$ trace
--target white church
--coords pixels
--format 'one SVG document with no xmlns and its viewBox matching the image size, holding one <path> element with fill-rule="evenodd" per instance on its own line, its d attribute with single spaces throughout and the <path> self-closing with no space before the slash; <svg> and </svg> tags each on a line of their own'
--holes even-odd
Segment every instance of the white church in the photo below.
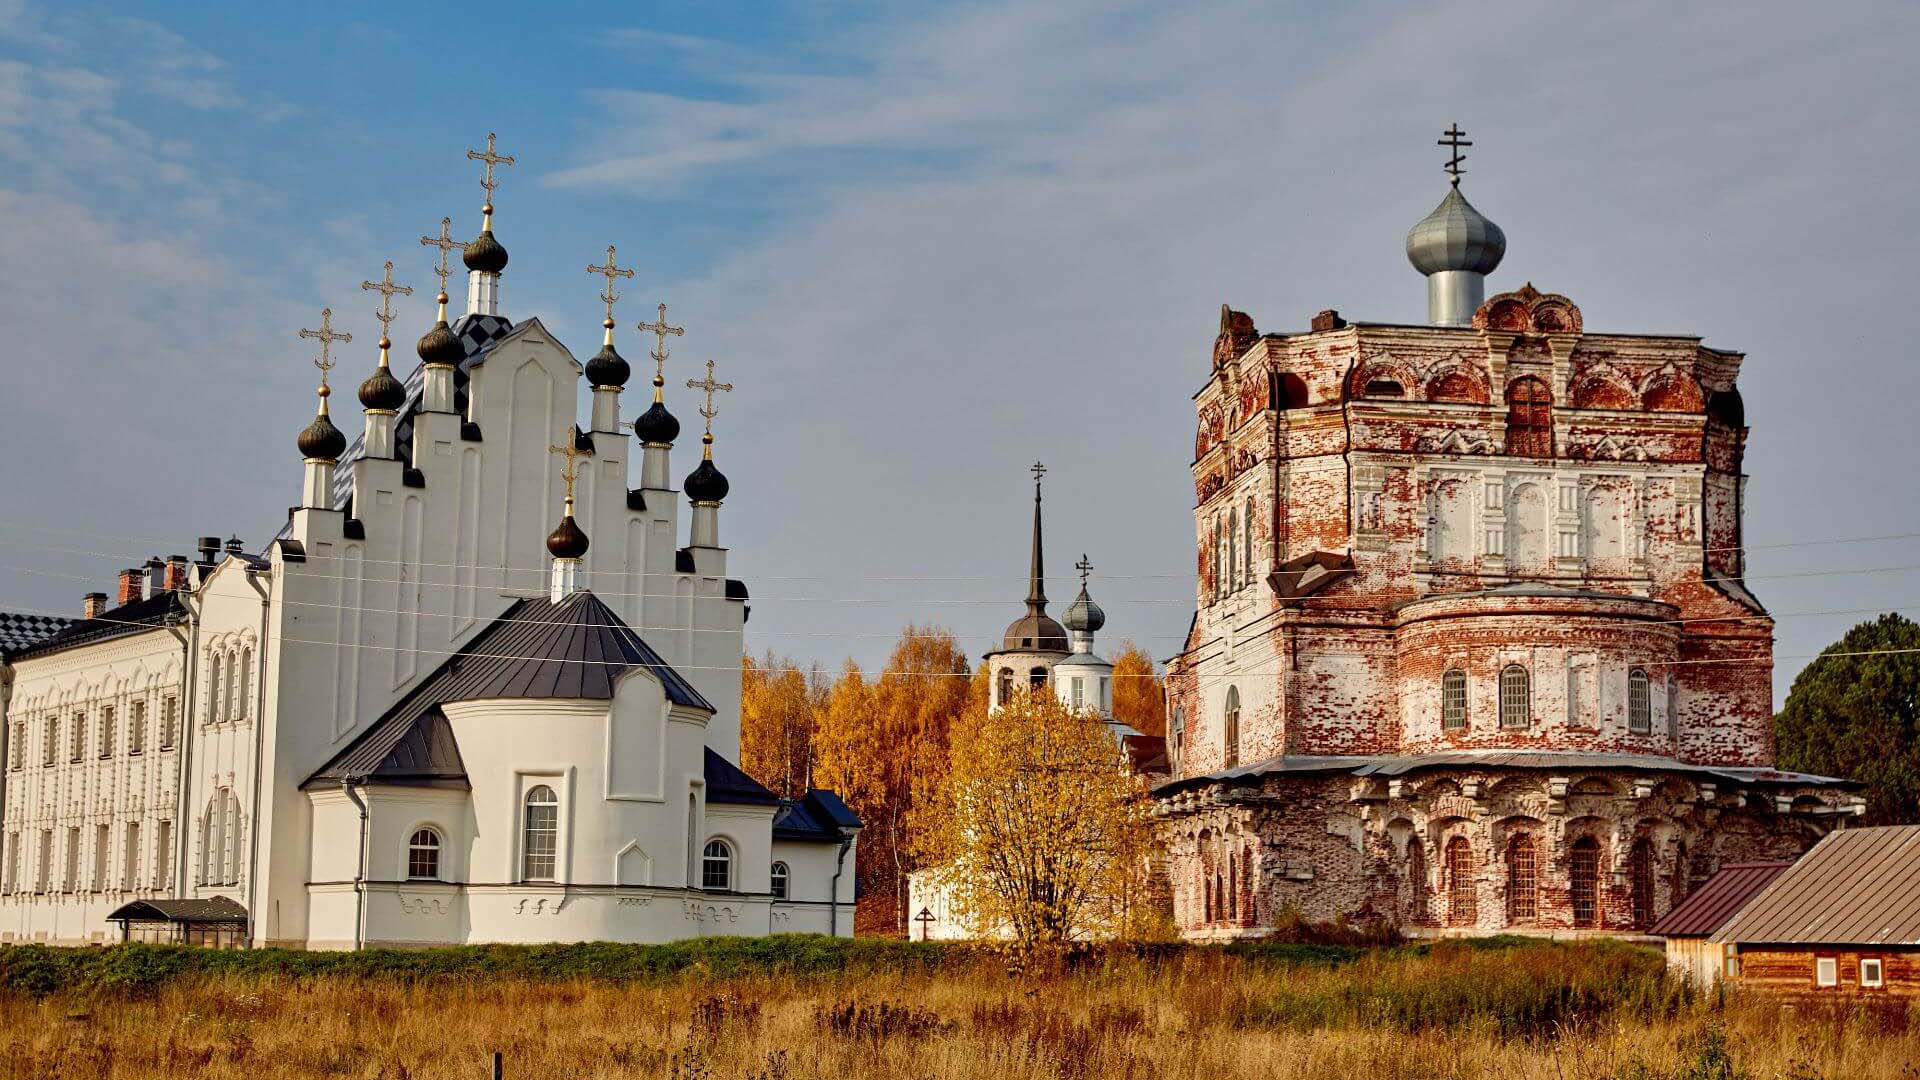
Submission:
<svg viewBox="0 0 1920 1080">
<path fill-rule="evenodd" d="M 712 459 L 714 370 L 687 385 L 705 392 L 703 458 L 675 491 L 668 461 L 680 427 L 665 405 L 666 311 L 640 328 L 657 336 L 652 405 L 628 425 L 621 418 L 629 365 L 614 348 L 615 280 L 634 275 L 606 258 L 606 343 L 584 366 L 535 316 L 510 321 L 500 301 L 508 254 L 491 231 L 497 155 L 488 139 L 482 231 L 462 249 L 468 284 L 465 315 L 447 322 L 450 223 L 421 243 L 439 248 L 439 318 L 418 343 L 419 365 L 404 383 L 388 369 L 393 271 L 363 287 L 381 294 L 382 336 L 359 391 L 364 428 L 351 444 L 329 416 L 327 372 L 350 339 L 324 312 L 320 329 L 319 415 L 297 437 L 304 479 L 284 529 L 256 553 L 237 540 L 201 539 L 197 559 L 176 555 L 121 574 L 117 595 L 89 594 L 84 619 L 0 614 L 5 733 L 0 812 L 0 942 L 99 943 L 126 939 L 319 948 L 600 940 L 639 942 L 794 931 L 852 935 L 856 818 L 831 791 L 783 801 L 738 768 L 746 586 L 729 576 L 719 517 L 729 484 Z M 585 424 L 575 414 L 583 374 L 592 400 Z"/>
</svg>

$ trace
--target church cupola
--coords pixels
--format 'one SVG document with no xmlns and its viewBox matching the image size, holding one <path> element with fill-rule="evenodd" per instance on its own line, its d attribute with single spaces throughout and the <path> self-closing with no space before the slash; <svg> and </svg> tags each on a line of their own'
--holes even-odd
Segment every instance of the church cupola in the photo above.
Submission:
<svg viewBox="0 0 1920 1080">
<path fill-rule="evenodd" d="M 315 419 L 301 431 L 296 441 L 305 463 L 302 506 L 314 508 L 330 508 L 332 504 L 332 484 L 337 461 L 347 448 L 347 439 L 330 419 L 328 401 L 331 394 L 327 373 L 336 365 L 329 354 L 333 342 L 351 343 L 352 335 L 331 328 L 331 308 L 323 308 L 320 330 L 304 329 L 299 331 L 299 338 L 319 340 L 321 344 L 321 356 L 314 360 L 322 375 L 317 389 L 318 405 Z"/>
<path fill-rule="evenodd" d="M 483 216 L 482 229 L 477 237 L 464 246 L 463 261 L 469 272 L 469 291 L 467 315 L 499 315 L 499 279 L 508 263 L 508 252 L 495 238 L 492 231 L 493 195 L 499 184 L 494 175 L 496 165 L 512 166 L 515 160 L 512 156 L 498 154 L 495 147 L 497 135 L 489 133 L 486 151 L 468 150 L 467 158 L 482 162 L 485 169 L 482 185 L 487 194 L 482 209 Z"/>
<path fill-rule="evenodd" d="M 590 427 L 593 431 L 617 433 L 619 429 L 618 396 L 631 373 L 630 366 L 617 350 L 614 343 L 614 306 L 619 297 L 614 287 L 617 279 L 634 277 L 634 270 L 618 267 L 615 261 L 616 247 L 610 244 L 607 248 L 605 264 L 587 267 L 587 272 L 605 277 L 607 286 L 600 297 L 607 309 L 603 323 L 604 337 L 602 349 L 585 364 L 585 375 L 593 390 Z"/>
<path fill-rule="evenodd" d="M 656 367 L 653 383 L 653 402 L 634 422 L 633 430 L 643 449 L 642 489 L 667 490 L 669 486 L 669 452 L 681 429 L 679 422 L 666 407 L 663 400 L 664 366 L 669 355 L 666 343 L 667 337 L 684 336 L 684 328 L 670 325 L 666 321 L 667 305 L 660 303 L 655 321 L 638 323 L 637 329 L 656 335 L 656 344 L 650 353 Z"/>
<path fill-rule="evenodd" d="M 438 248 L 439 254 L 435 270 L 439 283 L 436 323 L 418 341 L 416 350 L 423 366 L 422 376 L 421 409 L 428 412 L 449 413 L 455 411 L 454 374 L 456 367 L 465 357 L 465 349 L 448 324 L 447 309 L 449 298 L 446 288 L 450 272 L 449 253 L 460 246 L 452 237 L 450 217 L 444 217 L 439 237 L 421 236 L 420 241 L 423 246 Z"/>
<path fill-rule="evenodd" d="M 380 292 L 383 300 L 377 316 L 382 326 L 377 369 L 359 386 L 358 397 L 363 407 L 365 426 L 363 444 L 367 457 L 389 459 L 395 456 L 394 433 L 397 411 L 405 404 L 406 388 L 391 372 L 389 353 L 391 347 L 390 328 L 395 316 L 390 303 L 394 295 L 412 295 L 412 287 L 396 284 L 392 278 L 393 262 L 386 261 L 381 282 L 363 281 L 362 290 Z"/>
<path fill-rule="evenodd" d="M 1441 326 L 1467 326 L 1484 299 L 1486 276 L 1500 265 L 1507 243 L 1501 228 L 1474 208 L 1460 192 L 1461 163 L 1466 158 L 1459 149 L 1472 144 L 1455 124 L 1438 144 L 1451 148 L 1452 157 L 1445 167 L 1451 178 L 1451 189 L 1435 209 L 1411 229 L 1406 240 L 1406 252 L 1411 264 L 1428 279 L 1429 323 Z"/>
<path fill-rule="evenodd" d="M 1090 598 L 1088 580 L 1093 565 L 1084 553 L 1076 568 L 1081 574 L 1081 588 L 1075 600 L 1063 614 L 1062 625 L 1072 636 L 1072 651 L 1076 653 L 1091 653 L 1095 634 L 1104 627 L 1105 617 L 1103 609 Z"/>
<path fill-rule="evenodd" d="M 561 475 L 566 488 L 562 520 L 546 539 L 546 546 L 552 558 L 549 600 L 558 604 L 579 589 L 580 562 L 589 549 L 589 539 L 574 517 L 575 502 L 574 495 L 578 458 L 587 455 L 571 441 L 549 449 L 564 456 L 567 460 Z"/>
<path fill-rule="evenodd" d="M 1042 495 L 1041 482 L 1047 468 L 1037 461 L 1031 468 L 1034 478 L 1034 512 L 1030 561 L 1029 593 L 1026 602 L 1026 614 L 1008 626 L 1003 639 L 1003 650 L 1068 652 L 1066 632 L 1057 621 L 1046 614 L 1047 599 L 1044 590 L 1042 515 Z"/>
<path fill-rule="evenodd" d="M 706 401 L 699 410 L 705 421 L 702 462 L 684 479 L 683 489 L 693 507 L 692 530 L 690 545 L 697 548 L 719 548 L 717 516 L 719 506 L 730 491 L 729 481 L 712 461 L 712 422 L 717 413 L 713 398 L 716 392 L 731 392 L 733 384 L 717 382 L 714 377 L 715 362 L 708 359 L 705 379 L 688 381 L 687 388 L 703 390 Z"/>
</svg>

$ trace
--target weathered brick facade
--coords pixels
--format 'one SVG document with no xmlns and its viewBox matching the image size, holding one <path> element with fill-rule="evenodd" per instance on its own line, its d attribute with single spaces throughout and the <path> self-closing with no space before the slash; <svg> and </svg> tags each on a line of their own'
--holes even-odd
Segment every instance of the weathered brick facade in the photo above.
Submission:
<svg viewBox="0 0 1920 1080">
<path fill-rule="evenodd" d="M 1646 925 L 1724 861 L 1794 856 L 1856 808 L 1844 785 L 1772 771 L 1770 618 L 1741 582 L 1741 465 L 1747 430 L 1736 382 L 1742 357 L 1688 337 L 1589 333 L 1570 299 L 1528 288 L 1487 299 L 1467 327 L 1351 324 L 1323 311 L 1307 333 L 1259 335 L 1250 316 L 1224 308 L 1209 380 L 1199 394 L 1195 462 L 1198 609 L 1187 645 L 1169 669 L 1171 779 L 1158 790 L 1178 923 L 1190 937 L 1259 934 L 1288 905 L 1312 920 L 1345 916 L 1467 931 L 1626 930 Z"/>
</svg>

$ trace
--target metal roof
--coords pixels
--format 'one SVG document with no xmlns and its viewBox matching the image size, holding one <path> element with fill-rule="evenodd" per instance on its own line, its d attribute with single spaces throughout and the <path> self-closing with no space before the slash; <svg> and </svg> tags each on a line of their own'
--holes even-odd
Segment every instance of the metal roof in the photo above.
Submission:
<svg viewBox="0 0 1920 1080">
<path fill-rule="evenodd" d="M 1651 927 L 1649 933 L 1665 937 L 1704 937 L 1722 926 L 1755 896 L 1790 866 L 1792 862 L 1752 862 L 1727 864 L 1704 885 L 1686 898 Z"/>
<path fill-rule="evenodd" d="M 304 782 L 309 787 L 352 778 L 392 783 L 465 786 L 466 775 L 456 742 L 438 706 L 448 702 L 489 699 L 610 699 L 620 678 L 633 667 L 645 667 L 659 680 L 670 703 L 714 712 L 713 706 L 594 594 L 583 590 L 556 604 L 543 599 L 520 599 L 392 707 L 364 733 Z"/>
<path fill-rule="evenodd" d="M 1228 770 L 1177 779 L 1155 789 L 1155 794 L 1166 794 L 1219 781 L 1253 783 L 1263 776 L 1294 773 L 1347 772 L 1355 776 L 1397 777 L 1432 768 L 1484 767 L 1541 770 L 1572 769 L 1613 769 L 1690 774 L 1752 784 L 1853 786 L 1854 781 L 1764 768 L 1696 765 L 1653 755 L 1592 753 L 1571 751 L 1525 751 L 1489 750 L 1402 755 L 1281 755 Z"/>
<path fill-rule="evenodd" d="M 0 659 L 5 659 L 61 631 L 76 620 L 63 617 L 24 613 L 0 611 Z"/>
<path fill-rule="evenodd" d="M 110 920 L 189 922 L 246 922 L 247 910 L 237 902 L 227 896 L 216 896 L 208 899 L 183 899 L 153 898 L 133 901 L 114 910 L 106 919 Z"/>
<path fill-rule="evenodd" d="M 1838 945 L 1920 945 L 1920 824 L 1840 830 L 1829 834 L 1708 939 L 1717 942 Z"/>
<path fill-rule="evenodd" d="M 813 788 L 798 800 L 784 801 L 773 822 L 773 835 L 779 839 L 826 842 L 843 840 L 852 831 L 862 827 L 859 819 L 834 792 Z"/>
<path fill-rule="evenodd" d="M 184 617 L 185 609 L 176 591 L 164 590 L 154 595 L 107 610 L 96 618 L 69 621 L 57 631 L 10 654 L 9 659 L 19 659 L 48 654 L 83 645 L 157 629 L 175 615 Z"/>
<path fill-rule="evenodd" d="M 703 772 L 706 785 L 706 802 L 716 804 L 757 805 L 778 805 L 783 802 L 777 795 L 709 747 L 705 748 Z"/>
</svg>

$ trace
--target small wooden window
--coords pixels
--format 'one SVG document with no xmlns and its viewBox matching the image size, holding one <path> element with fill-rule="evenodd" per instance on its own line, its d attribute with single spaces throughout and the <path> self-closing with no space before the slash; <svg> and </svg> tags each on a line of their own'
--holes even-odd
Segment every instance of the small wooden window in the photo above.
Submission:
<svg viewBox="0 0 1920 1080">
<path fill-rule="evenodd" d="M 408 851 L 408 879 L 437 880 L 439 876 L 439 860 L 441 841 L 439 834 L 432 828 L 423 827 L 414 831 L 409 840 Z"/>
<path fill-rule="evenodd" d="M 785 900 L 789 898 L 790 882 L 790 871 L 788 865 L 782 861 L 777 861 L 772 864 L 770 875 L 770 891 L 777 900 Z"/>
<path fill-rule="evenodd" d="M 1835 987 L 1838 983 L 1838 961 L 1836 957 L 1824 957 L 1816 957 L 1815 968 L 1815 977 L 1816 985 L 1822 987 Z"/>
<path fill-rule="evenodd" d="M 1552 397 L 1547 385 L 1538 378 L 1528 376 L 1515 380 L 1507 389 L 1508 410 L 1506 439 L 1508 455 L 1549 459 L 1553 456 Z"/>
<path fill-rule="evenodd" d="M 1860 961 L 1860 985 L 1864 988 L 1883 988 L 1885 984 L 1884 979 L 1884 963 L 1881 958 L 1873 957 L 1863 957 Z"/>
<path fill-rule="evenodd" d="M 729 891 L 732 887 L 731 869 L 733 858 L 732 847 L 724 840 L 712 838 L 703 848 L 701 877 L 703 889 L 711 891 Z"/>
<path fill-rule="evenodd" d="M 1467 727 L 1467 681 L 1465 672 L 1457 668 L 1444 672 L 1442 684 L 1442 725 L 1444 729 L 1463 729 Z"/>
</svg>

